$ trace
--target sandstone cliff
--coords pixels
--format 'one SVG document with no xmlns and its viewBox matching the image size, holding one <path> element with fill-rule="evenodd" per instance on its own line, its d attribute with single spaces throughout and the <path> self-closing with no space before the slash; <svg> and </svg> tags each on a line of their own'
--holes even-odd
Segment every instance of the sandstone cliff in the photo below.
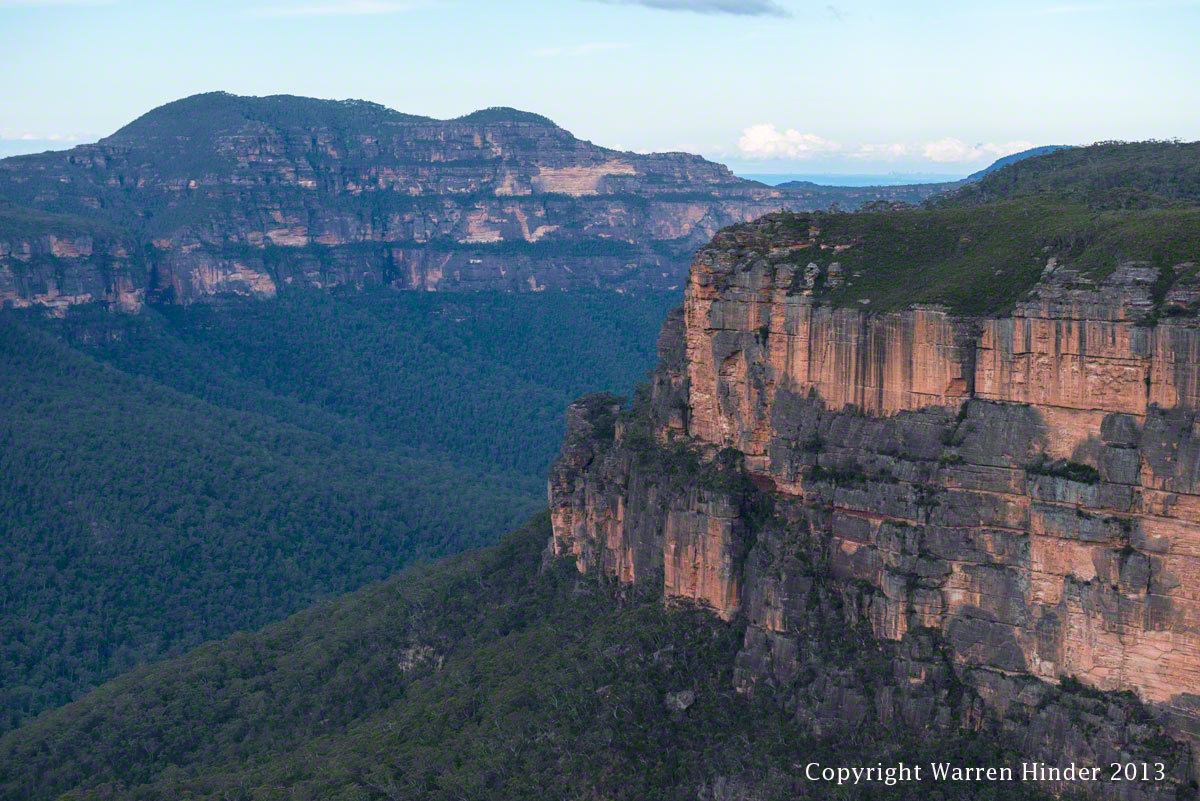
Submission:
<svg viewBox="0 0 1200 801">
<path fill-rule="evenodd" d="M 286 96 L 251 98 L 213 92 L 162 106 L 94 145 L 0 161 L 0 303 L 61 305 L 93 299 L 128 305 L 134 296 L 182 303 L 225 292 L 269 297 L 285 285 L 387 284 L 410 289 L 502 289 L 526 292 L 596 285 L 623 290 L 682 287 L 690 253 L 721 228 L 780 208 L 807 209 L 893 199 L 920 201 L 942 186 L 846 189 L 811 187 L 776 189 L 735 177 L 723 166 L 686 153 L 637 154 L 607 149 L 576 138 L 544 117 L 510 109 L 493 109 L 446 121 L 406 115 L 363 101 L 325 101 Z M 95 243 L 76 252 L 49 242 L 74 242 L 89 224 L 102 224 L 129 241 L 108 255 Z M 9 215 L 27 216 L 31 209 L 43 215 L 40 225 L 6 225 Z"/>
<path fill-rule="evenodd" d="M 865 620 L 876 638 L 908 650 L 932 634 L 936 644 L 896 663 L 907 687 L 923 684 L 929 656 L 940 649 L 980 709 L 960 700 L 946 707 L 956 725 L 989 725 L 1016 737 L 1026 753 L 1055 763 L 1166 759 L 1174 765 L 1173 780 L 1160 787 L 1104 789 L 1121 797 L 1170 797 L 1194 775 L 1187 749 L 1155 734 L 1163 730 L 1200 753 L 1200 385 L 1200 325 L 1192 312 L 1199 287 L 1192 264 L 1126 263 L 1097 272 L 1048 255 L 1038 280 L 1004 317 L 968 317 L 929 304 L 881 314 L 822 302 L 823 282 L 841 279 L 834 249 L 821 257 L 813 239 L 783 216 L 721 233 L 693 259 L 684 307 L 663 326 L 660 369 L 630 414 L 601 397 L 573 407 L 568 438 L 550 481 L 554 552 L 575 554 L 581 570 L 605 572 L 622 582 L 660 582 L 665 595 L 703 602 L 723 616 L 745 615 L 750 625 L 737 673 L 743 690 L 765 683 L 788 690 L 798 711 L 826 724 L 853 712 L 924 725 L 932 718 L 898 702 L 894 683 L 847 689 L 805 663 L 803 642 L 812 635 L 814 604 L 836 587 L 847 620 Z M 1146 707 L 1128 706 L 1129 697 L 1089 691 L 1131 691 Z"/>
</svg>

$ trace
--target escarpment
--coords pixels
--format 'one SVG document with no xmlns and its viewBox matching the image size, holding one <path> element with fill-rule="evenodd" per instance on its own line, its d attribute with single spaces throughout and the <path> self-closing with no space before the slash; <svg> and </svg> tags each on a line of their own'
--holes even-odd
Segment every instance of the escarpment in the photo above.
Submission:
<svg viewBox="0 0 1200 801">
<path fill-rule="evenodd" d="M 145 301 L 147 283 L 150 279 L 145 260 L 134 238 L 103 232 L 93 232 L 51 217 L 39 223 L 45 226 L 42 230 L 6 238 L 0 233 L 0 306 L 26 307 L 37 305 L 59 313 L 68 306 L 79 303 L 102 302 L 125 311 L 138 311 Z"/>
<path fill-rule="evenodd" d="M 285 286 L 388 285 L 403 289 L 544 291 L 596 286 L 622 290 L 678 288 L 685 282 L 689 254 L 721 228 L 782 208 L 801 209 L 900 199 L 919 202 L 945 186 L 848 188 L 806 187 L 777 189 L 735 177 L 726 167 L 686 153 L 635 154 L 604 148 L 576 138 L 544 117 L 511 109 L 493 109 L 446 121 L 407 115 L 364 101 L 326 101 L 287 96 L 252 98 L 214 93 L 177 101 L 152 111 L 95 145 L 0 160 L 0 304 L 61 306 L 90 300 L 129 305 L 134 294 L 145 300 L 186 303 L 225 293 L 269 297 Z M 72 241 L 97 224 L 119 232 L 137 269 L 124 269 L 119 256 L 105 269 L 46 247 L 49 239 Z"/>
<path fill-rule="evenodd" d="M 694 257 L 684 305 L 663 325 L 658 372 L 628 413 L 608 397 L 589 398 L 572 408 L 568 437 L 550 480 L 554 553 L 575 555 L 581 571 L 602 572 L 625 584 L 646 582 L 750 623 L 737 671 L 739 689 L 773 686 L 819 725 L 852 713 L 925 726 L 924 704 L 946 704 L 953 725 L 992 727 L 1032 759 L 1095 764 L 1138 758 L 1171 764 L 1170 780 L 1153 786 L 1094 787 L 1089 791 L 1124 798 L 1165 798 L 1191 791 L 1200 736 L 1200 328 L 1194 312 L 1200 284 L 1193 264 L 1122 263 L 1104 271 L 1047 254 L 1020 300 L 998 316 L 967 316 L 935 303 L 873 313 L 868 302 L 837 308 L 823 298 L 854 283 L 844 245 L 826 243 L 788 215 L 776 215 L 722 232 Z M 835 613 L 867 625 L 879 643 L 894 643 L 907 688 L 941 677 L 937 653 L 978 708 L 965 701 L 898 701 L 897 687 L 839 689 L 835 671 L 806 664 L 804 642 L 812 635 L 814 603 L 832 592 L 842 600 Z"/>
</svg>

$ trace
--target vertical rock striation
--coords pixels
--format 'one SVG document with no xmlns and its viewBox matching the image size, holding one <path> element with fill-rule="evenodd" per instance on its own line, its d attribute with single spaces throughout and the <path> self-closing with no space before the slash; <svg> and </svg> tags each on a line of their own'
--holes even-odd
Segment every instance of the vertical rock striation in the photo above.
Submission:
<svg viewBox="0 0 1200 801">
<path fill-rule="evenodd" d="M 751 225 L 721 233 L 694 258 L 684 307 L 666 323 L 651 393 L 623 417 L 608 398 L 615 436 L 601 446 L 584 431 L 585 406 L 575 407 L 568 442 L 550 478 L 555 551 L 577 554 L 581 571 L 600 570 L 623 582 L 660 582 L 665 594 L 706 602 L 724 616 L 743 614 L 751 624 L 737 674 L 744 689 L 765 682 L 786 687 L 800 673 L 815 591 L 831 582 L 877 639 L 905 644 L 933 632 L 955 674 L 981 702 L 991 720 L 1037 754 L 1100 764 L 1158 750 L 1177 759 L 1176 787 L 1191 780 L 1190 760 L 1151 735 L 1161 727 L 1196 751 L 1200 738 L 1200 337 L 1195 317 L 1169 313 L 1190 303 L 1195 291 L 1183 280 L 1165 298 L 1157 297 L 1158 269 L 1129 263 L 1097 279 L 1050 259 L 1034 291 L 1004 318 L 967 318 L 929 305 L 886 314 L 823 305 L 815 299 L 803 241 L 763 241 Z M 1151 710 L 1147 719 L 1112 696 L 1087 691 L 1131 691 Z M 1067 728 L 1062 752 L 1052 746 L 1054 726 Z M 746 482 L 719 468 L 741 460 Z"/>
</svg>

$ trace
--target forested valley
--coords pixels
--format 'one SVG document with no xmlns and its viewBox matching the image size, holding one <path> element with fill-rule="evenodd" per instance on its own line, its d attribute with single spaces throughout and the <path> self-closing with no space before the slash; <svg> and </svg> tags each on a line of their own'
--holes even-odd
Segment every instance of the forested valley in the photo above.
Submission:
<svg viewBox="0 0 1200 801">
<path fill-rule="evenodd" d="M 540 563 L 551 526 L 544 511 L 499 544 L 415 568 L 252 633 L 242 633 L 117 678 L 81 699 L 0 738 L 0 795 L 11 798 L 149 801 L 158 799 L 376 801 L 400 799 L 603 798 L 617 801 L 751 799 L 1011 800 L 1048 798 L 1030 783 L 916 781 L 892 786 L 840 786 L 803 779 L 805 763 L 872 765 L 936 760 L 978 766 L 1006 764 L 1018 758 L 1013 743 L 990 731 L 957 730 L 941 734 L 869 721 L 850 734 L 818 731 L 769 688 L 750 694 L 736 692 L 732 673 L 746 624 L 686 605 L 664 605 L 661 593 L 621 594 L 609 583 L 578 574 L 570 558 Z M 806 656 L 818 670 L 833 669 L 872 683 L 891 673 L 890 661 L 868 631 L 831 616 L 811 632 Z"/>
<path fill-rule="evenodd" d="M 565 405 L 590 389 L 627 390 L 653 366 L 656 330 L 674 295 L 628 296 L 610 293 L 509 294 L 284 291 L 274 302 L 237 299 L 183 307 L 149 307 L 138 315 L 118 315 L 93 306 L 71 309 L 62 320 L 19 309 L 0 313 L 0 583 L 4 587 L 0 629 L 0 730 L 68 701 L 112 676 L 237 630 L 252 629 L 421 561 L 493 542 L 545 502 L 545 471 L 561 439 Z"/>
</svg>

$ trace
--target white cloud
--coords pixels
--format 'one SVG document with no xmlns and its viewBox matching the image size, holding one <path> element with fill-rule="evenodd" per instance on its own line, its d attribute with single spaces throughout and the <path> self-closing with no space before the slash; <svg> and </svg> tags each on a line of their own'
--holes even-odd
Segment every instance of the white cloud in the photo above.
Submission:
<svg viewBox="0 0 1200 801">
<path fill-rule="evenodd" d="M 949 137 L 926 143 L 922 149 L 923 154 L 928 160 L 944 163 L 969 162 L 988 157 L 998 158 L 1032 148 L 1034 143 L 1022 140 L 1003 143 L 983 143 L 970 145 L 957 138 Z"/>
<path fill-rule="evenodd" d="M 881 143 L 879 144 L 863 144 L 854 152 L 849 155 L 853 158 L 868 160 L 895 160 L 910 154 L 908 145 L 901 143 Z"/>
<path fill-rule="evenodd" d="M 792 129 L 781 132 L 772 124 L 759 124 L 745 128 L 738 142 L 738 146 L 743 156 L 756 159 L 779 158 L 805 159 L 820 154 L 841 151 L 841 144 L 810 133 L 805 133 Z"/>
<path fill-rule="evenodd" d="M 540 49 L 533 51 L 532 55 L 540 57 L 581 56 L 599 52 L 630 48 L 630 44 L 610 43 L 601 43 L 587 43 L 576 45 Z"/>
<path fill-rule="evenodd" d="M 429 3 L 416 0 L 409 2 L 392 2 L 388 0 L 332 0 L 328 2 L 313 4 L 299 4 L 291 3 L 257 7 L 249 9 L 251 15 L 261 17 L 349 16 L 358 16 L 388 14 L 410 11 L 428 7 Z"/>
<path fill-rule="evenodd" d="M 1028 141 L 988 142 L 970 143 L 954 137 L 948 137 L 923 143 L 883 142 L 844 145 L 840 142 L 794 129 L 779 130 L 774 124 L 762 123 L 745 128 L 738 142 L 738 150 L 741 157 L 749 159 L 784 159 L 801 160 L 822 156 L 862 163 L 891 163 L 923 159 L 928 161 L 947 164 L 964 163 L 995 159 L 1032 148 L 1034 144 Z"/>
<path fill-rule="evenodd" d="M 997 157 L 1002 157 L 1033 148 L 1034 144 L 1032 142 L 1023 140 L 1018 140 L 1000 144 L 985 144 L 981 146 L 982 150 Z"/>
<path fill-rule="evenodd" d="M 927 159 L 938 162 L 954 162 L 969 161 L 977 158 L 981 155 L 977 149 L 956 138 L 946 138 L 928 143 L 923 147 L 923 154 Z"/>
<path fill-rule="evenodd" d="M 672 152 L 683 152 L 700 154 L 708 158 L 719 160 L 732 154 L 728 148 L 716 143 L 705 144 L 686 142 L 672 147 L 668 150 Z"/>
</svg>

